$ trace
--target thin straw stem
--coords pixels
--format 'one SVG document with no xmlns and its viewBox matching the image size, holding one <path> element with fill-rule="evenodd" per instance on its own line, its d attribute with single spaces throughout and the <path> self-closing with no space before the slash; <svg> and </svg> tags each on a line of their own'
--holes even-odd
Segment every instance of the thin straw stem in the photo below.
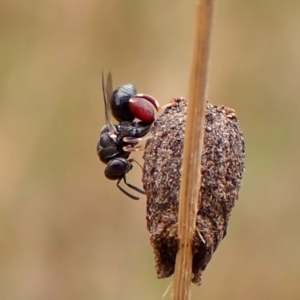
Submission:
<svg viewBox="0 0 300 300">
<path fill-rule="evenodd" d="M 191 298 L 190 286 L 191 288 L 192 262 L 193 257 L 192 250 L 192 243 L 195 230 L 195 223 L 197 212 L 197 208 L 202 204 L 198 203 L 201 178 L 201 159 L 203 139 L 203 129 L 205 106 L 205 101 L 210 39 L 213 11 L 213 0 L 199 0 L 196 9 L 196 23 L 194 45 L 188 99 L 188 107 L 186 123 L 183 157 L 183 163 L 180 192 L 178 226 L 179 248 L 176 259 L 173 294 L 173 300 L 187 300 Z"/>
</svg>

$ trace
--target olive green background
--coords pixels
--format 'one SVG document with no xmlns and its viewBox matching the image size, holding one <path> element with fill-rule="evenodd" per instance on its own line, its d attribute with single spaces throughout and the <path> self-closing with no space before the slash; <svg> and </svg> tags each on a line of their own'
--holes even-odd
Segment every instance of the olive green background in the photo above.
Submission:
<svg viewBox="0 0 300 300">
<path fill-rule="evenodd" d="M 145 219 L 145 197 L 137 202 L 126 197 L 103 175 L 104 168 L 96 154 L 96 145 L 104 119 L 103 102 L 101 92 L 101 69 L 112 71 L 115 86 L 134 81 L 139 91 L 155 96 L 164 105 L 174 97 L 187 95 L 193 33 L 195 1 L 153 0 L 139 1 L 53 0 L 0 0 L 0 267 L 0 300 L 29 300 L 160 299 L 172 279 L 157 280 Z M 203 275 L 201 288 L 193 287 L 193 299 L 251 300 L 256 299 L 300 299 L 300 198 L 299 126 L 300 112 L 300 42 L 299 1 L 218 0 L 216 4 L 211 49 L 208 96 L 212 103 L 225 105 L 235 109 L 245 136 L 247 149 L 246 168 L 240 197 L 232 213 L 227 236 L 222 242 Z M 141 170 L 137 167 L 127 175 L 129 182 L 141 187 Z M 133 154 L 140 162 L 142 154 Z"/>
</svg>

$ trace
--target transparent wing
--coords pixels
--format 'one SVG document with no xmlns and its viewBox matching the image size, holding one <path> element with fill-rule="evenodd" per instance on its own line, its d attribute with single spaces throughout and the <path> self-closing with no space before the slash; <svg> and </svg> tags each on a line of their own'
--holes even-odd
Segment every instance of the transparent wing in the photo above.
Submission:
<svg viewBox="0 0 300 300">
<path fill-rule="evenodd" d="M 115 134 L 115 130 L 111 120 L 110 107 L 108 101 L 110 98 L 112 94 L 112 77 L 110 72 L 108 73 L 107 78 L 106 85 L 105 82 L 103 69 L 102 72 L 102 89 L 105 107 L 105 114 L 106 124 L 108 125 L 110 134 Z"/>
<path fill-rule="evenodd" d="M 107 76 L 106 87 L 105 89 L 106 93 L 107 99 L 109 102 L 112 96 L 113 90 L 113 85 L 111 72 L 109 72 Z"/>
</svg>

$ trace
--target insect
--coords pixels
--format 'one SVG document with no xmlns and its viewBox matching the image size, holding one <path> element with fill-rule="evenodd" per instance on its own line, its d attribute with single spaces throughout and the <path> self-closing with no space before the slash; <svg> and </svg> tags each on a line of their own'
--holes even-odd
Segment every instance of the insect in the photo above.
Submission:
<svg viewBox="0 0 300 300">
<path fill-rule="evenodd" d="M 137 187 L 127 183 L 126 175 L 132 168 L 132 162 L 137 162 L 133 159 L 128 159 L 131 152 L 143 149 L 137 145 L 149 131 L 152 123 L 154 122 L 154 107 L 158 112 L 159 106 L 157 101 L 151 96 L 143 94 L 137 94 L 134 84 L 130 84 L 122 85 L 112 92 L 112 78 L 111 73 L 108 73 L 106 83 L 105 83 L 103 71 L 102 74 L 102 88 L 105 107 L 105 115 L 106 125 L 102 128 L 99 141 L 97 145 L 97 152 L 101 161 L 107 165 L 104 172 L 106 177 L 111 180 L 117 180 L 117 187 L 125 194 L 132 199 L 138 200 L 139 198 L 129 193 L 120 186 L 122 179 L 128 187 L 142 194 L 146 193 Z M 114 116 L 119 123 L 115 125 L 112 123 L 110 113 Z"/>
</svg>

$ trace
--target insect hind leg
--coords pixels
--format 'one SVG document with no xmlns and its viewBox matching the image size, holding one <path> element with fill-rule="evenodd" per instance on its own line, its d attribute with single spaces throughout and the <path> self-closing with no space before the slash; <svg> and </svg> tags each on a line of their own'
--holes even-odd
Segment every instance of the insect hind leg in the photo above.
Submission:
<svg viewBox="0 0 300 300">
<path fill-rule="evenodd" d="M 123 179 L 126 185 L 138 191 L 136 187 L 132 186 L 129 184 L 127 184 L 125 177 L 125 176 L 123 177 L 118 180 L 116 186 L 117 184 L 117 186 L 125 195 L 134 200 L 139 200 L 139 198 L 129 193 L 125 190 L 119 185 L 121 180 Z"/>
<path fill-rule="evenodd" d="M 123 179 L 126 185 L 129 187 L 142 194 L 145 194 L 145 191 L 141 189 L 140 189 L 137 187 L 128 183 L 127 183 L 125 175 L 124 175 Z"/>
</svg>

